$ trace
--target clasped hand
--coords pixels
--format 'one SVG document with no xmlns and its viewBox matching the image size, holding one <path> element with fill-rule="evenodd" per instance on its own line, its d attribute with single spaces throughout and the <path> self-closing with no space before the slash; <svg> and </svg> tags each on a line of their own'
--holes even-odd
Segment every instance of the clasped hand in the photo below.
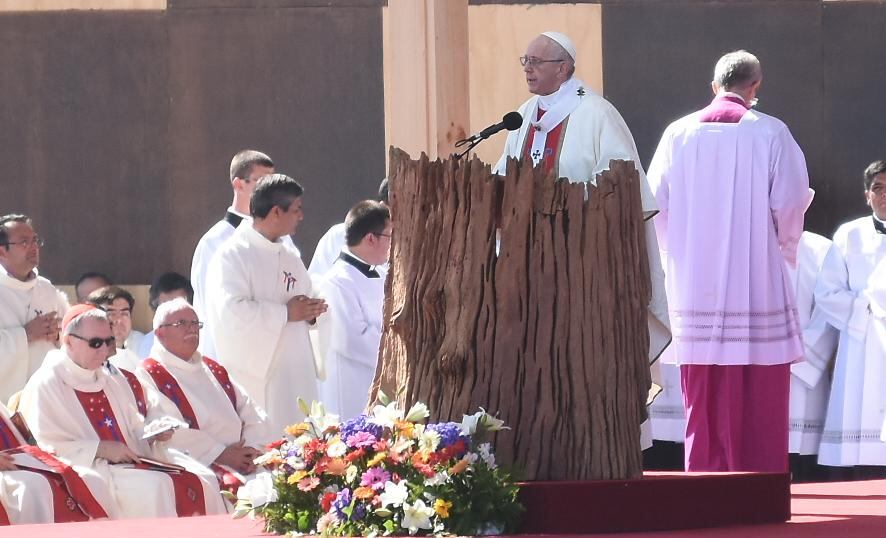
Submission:
<svg viewBox="0 0 886 538">
<path fill-rule="evenodd" d="M 316 298 L 311 298 L 304 295 L 298 295 L 290 299 L 287 303 L 288 321 L 312 321 L 327 310 L 327 305 L 324 299 Z"/>
</svg>

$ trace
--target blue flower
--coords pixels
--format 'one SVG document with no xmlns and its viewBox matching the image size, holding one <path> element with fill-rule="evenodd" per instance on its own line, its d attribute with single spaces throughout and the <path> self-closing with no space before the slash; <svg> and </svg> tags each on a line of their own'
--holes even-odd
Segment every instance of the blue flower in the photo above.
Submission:
<svg viewBox="0 0 886 538">
<path fill-rule="evenodd" d="M 366 515 L 366 508 L 363 503 L 357 503 L 354 508 L 351 519 L 355 521 L 363 519 Z"/>
<path fill-rule="evenodd" d="M 368 417 L 364 414 L 360 414 L 342 424 L 340 428 L 340 438 L 346 440 L 351 436 L 361 432 L 369 433 L 377 439 L 382 437 L 383 431 L 383 427 L 369 422 Z"/>
<path fill-rule="evenodd" d="M 342 511 L 349 507 L 351 502 L 351 492 L 347 487 L 337 493 L 335 501 L 332 504 L 340 521 L 344 521 L 348 519 L 348 516 Z"/>
<path fill-rule="evenodd" d="M 426 430 L 436 432 L 440 437 L 440 443 L 438 448 L 446 448 L 453 445 L 459 440 L 463 440 L 466 444 L 470 441 L 469 437 L 463 436 L 461 426 L 460 424 L 453 422 L 446 422 L 444 423 L 429 424 L 426 428 Z"/>
</svg>

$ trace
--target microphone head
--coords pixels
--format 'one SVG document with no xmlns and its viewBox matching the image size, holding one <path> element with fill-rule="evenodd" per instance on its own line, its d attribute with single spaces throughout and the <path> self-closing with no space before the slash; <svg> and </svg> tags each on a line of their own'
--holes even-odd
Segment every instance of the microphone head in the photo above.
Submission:
<svg viewBox="0 0 886 538">
<path fill-rule="evenodd" d="M 507 130 L 512 131 L 516 130 L 520 128 L 523 122 L 523 118 L 520 113 L 513 111 L 515 112 L 510 112 L 504 115 L 502 119 L 502 123 Z"/>
</svg>

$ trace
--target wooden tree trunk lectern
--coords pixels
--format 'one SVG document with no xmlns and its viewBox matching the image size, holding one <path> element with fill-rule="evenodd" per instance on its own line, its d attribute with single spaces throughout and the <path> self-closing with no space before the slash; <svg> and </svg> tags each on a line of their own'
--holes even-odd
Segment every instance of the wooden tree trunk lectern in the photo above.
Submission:
<svg viewBox="0 0 886 538">
<path fill-rule="evenodd" d="M 498 434 L 494 444 L 500 462 L 513 466 L 528 480 L 627 479 L 641 476 L 640 424 L 646 417 L 645 404 L 650 383 L 648 359 L 647 306 L 651 295 L 638 176 L 632 162 L 614 161 L 593 187 L 556 180 L 527 164 L 510 161 L 506 177 L 495 176 L 480 160 L 413 161 L 403 151 L 392 149 L 390 159 L 390 194 L 394 233 L 379 364 L 370 397 L 381 389 L 407 406 L 416 401 L 427 402 L 435 420 L 461 421 L 462 415 L 482 407 L 500 416 L 512 429 Z M 500 214 L 500 250 L 496 256 L 496 214 Z"/>
</svg>

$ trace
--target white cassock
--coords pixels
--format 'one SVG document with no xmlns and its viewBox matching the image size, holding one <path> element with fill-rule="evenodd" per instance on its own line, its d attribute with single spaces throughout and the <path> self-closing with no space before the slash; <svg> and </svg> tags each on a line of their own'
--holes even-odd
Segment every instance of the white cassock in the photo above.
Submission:
<svg viewBox="0 0 886 538">
<path fill-rule="evenodd" d="M 309 274 L 315 279 L 321 278 L 330 270 L 342 251 L 346 246 L 346 233 L 345 222 L 332 225 L 327 231 L 319 240 L 308 269 Z"/>
<path fill-rule="evenodd" d="M 819 451 L 819 464 L 841 466 L 872 465 L 886 465 L 886 443 L 880 442 L 880 433 L 886 413 L 886 388 L 882 382 L 886 373 L 886 340 L 877 328 L 871 312 L 872 304 L 867 293 L 874 288 L 875 270 L 886 258 L 886 235 L 876 232 L 871 215 L 844 224 L 838 228 L 824 262 L 815 290 L 816 308 L 822 312 L 828 322 L 840 332 L 839 342 L 826 418 Z"/>
<path fill-rule="evenodd" d="M 133 329 L 130 332 L 124 343 L 124 349 L 128 349 L 137 355 L 139 347 L 143 338 L 145 337 L 145 334 L 139 331 Z"/>
<path fill-rule="evenodd" d="M 145 418 L 139 413 L 130 388 L 125 382 L 107 374 L 104 369 L 86 370 L 75 364 L 61 349 L 55 352 L 28 382 L 22 394 L 19 408 L 41 448 L 56 455 L 70 465 L 89 467 L 101 476 L 114 496 L 119 516 L 125 518 L 174 517 L 178 515 L 176 496 L 172 480 L 169 475 L 156 471 L 133 468 L 131 464 L 112 464 L 96 456 L 100 438 L 76 392 L 104 394 L 110 407 L 103 425 L 123 435 L 121 441 L 139 455 L 181 465 L 198 478 L 197 484 L 201 486 L 206 514 L 225 513 L 226 509 L 218 488 L 218 484 L 212 471 L 184 455 L 166 449 L 165 443 L 149 443 L 144 438 Z M 202 495 L 189 487 L 188 495 Z"/>
<path fill-rule="evenodd" d="M 108 359 L 117 368 L 126 370 L 130 372 L 135 373 L 141 361 L 141 357 L 132 350 L 124 348 L 118 348 L 115 354 Z"/>
<path fill-rule="evenodd" d="M 0 267 L 0 401 L 5 402 L 15 393 L 22 389 L 28 379 L 41 364 L 46 353 L 56 348 L 55 344 L 45 340 L 36 341 L 29 344 L 24 326 L 38 315 L 57 311 L 59 323 L 69 307 L 66 295 L 53 286 L 50 281 L 42 277 L 34 269 L 35 277 L 25 282 L 16 279 Z"/>
<path fill-rule="evenodd" d="M 71 519 L 65 514 L 56 514 L 53 499 L 53 491 L 46 477 L 42 473 L 26 470 L 30 468 L 42 469 L 47 472 L 58 471 L 29 454 L 20 453 L 13 456 L 14 461 L 21 469 L 10 471 L 0 471 L 0 504 L 12 525 L 62 522 Z M 88 493 L 100 506 L 106 516 L 113 518 L 116 514 L 116 507 L 111 494 L 99 475 L 90 469 L 78 466 L 74 470 L 88 489 Z M 0 446 L 7 448 L 28 445 L 26 441 L 10 419 L 10 414 L 6 406 L 0 403 L 0 428 L 3 439 Z M 85 500 L 78 496 L 74 498 L 79 504 Z M 98 518 L 99 514 L 86 514 Z"/>
<path fill-rule="evenodd" d="M 267 414 L 271 432 L 280 434 L 285 427 L 302 419 L 303 415 L 296 404 L 299 396 L 307 402 L 317 399 L 317 369 L 310 340 L 308 322 L 287 322 L 287 301 L 298 295 L 313 296 L 312 283 L 301 259 L 293 249 L 280 240 L 272 242 L 263 236 L 251 225 L 240 226 L 216 255 L 207 275 L 207 318 L 216 347 L 218 360 Z"/>
<path fill-rule="evenodd" d="M 673 346 L 669 346 L 661 355 L 661 359 L 654 364 L 653 368 L 659 368 L 662 391 L 649 407 L 649 415 L 651 424 L 652 438 L 656 440 L 681 443 L 685 442 L 686 418 L 679 366 L 675 363 Z"/>
<path fill-rule="evenodd" d="M 188 362 L 173 355 L 158 342 L 153 349 L 151 355 L 174 379 L 180 387 L 199 429 L 193 428 L 178 430 L 168 445 L 190 456 L 208 468 L 227 446 L 235 444 L 242 440 L 249 446 L 262 450 L 267 443 L 280 436 L 278 432 L 269 432 L 264 410 L 259 409 L 243 388 L 232 378 L 231 383 L 236 402 L 236 409 L 224 389 L 204 361 L 199 351 Z M 163 392 L 144 364 L 135 372 L 142 383 Z M 186 420 L 176 402 L 162 396 L 177 413 L 174 417 L 181 420 Z"/>
<path fill-rule="evenodd" d="M 339 258 L 322 280 L 321 291 L 328 304 L 328 311 L 321 330 L 329 334 L 323 340 L 328 342 L 324 362 L 327 378 L 320 386 L 321 398 L 328 411 L 337 414 L 344 420 L 351 418 L 365 411 L 368 401 L 368 394 L 376 369 L 382 332 L 385 274 L 383 268 L 378 275 L 370 277 L 369 266 L 357 260 L 347 261 Z"/>
<path fill-rule="evenodd" d="M 815 311 L 813 294 L 818 276 L 831 243 L 829 239 L 810 232 L 802 232 L 797 251 L 797 269 L 786 264 L 787 274 L 794 287 L 799 324 L 803 330 L 805 355 L 806 361 L 792 364 L 791 371 L 789 410 L 789 452 L 803 455 L 813 455 L 818 453 L 830 389 L 830 377 L 827 372 L 836 350 L 838 332 L 826 322 L 825 316 L 820 312 Z"/>
<path fill-rule="evenodd" d="M 206 277 L 210 262 L 215 254 L 228 238 L 232 236 L 235 230 L 243 220 L 249 222 L 251 217 L 238 212 L 231 206 L 227 211 L 225 217 L 210 228 L 199 240 L 193 255 L 190 276 L 190 281 L 194 291 L 193 300 L 193 305 L 199 318 L 205 322 L 207 310 L 206 289 Z M 201 329 L 200 340 L 200 348 L 202 353 L 207 356 L 213 357 L 217 355 L 214 344 L 208 326 Z M 153 345 L 153 339 L 139 347 L 141 358 L 147 358 Z M 297 253 L 299 252 L 288 235 L 283 240 L 288 242 Z"/>
</svg>

